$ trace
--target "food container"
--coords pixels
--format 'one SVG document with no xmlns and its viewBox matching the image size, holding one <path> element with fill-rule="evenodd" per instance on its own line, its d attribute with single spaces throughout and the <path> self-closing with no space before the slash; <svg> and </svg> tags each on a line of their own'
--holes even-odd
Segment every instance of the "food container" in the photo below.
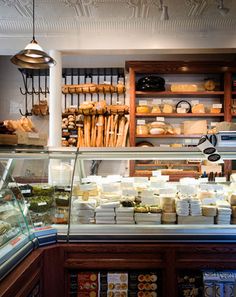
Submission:
<svg viewBox="0 0 236 297">
<path fill-rule="evenodd" d="M 149 130 L 148 126 L 145 122 L 145 120 L 138 120 L 137 123 L 136 130 L 136 134 L 139 135 L 145 135 L 149 134 Z"/>
</svg>

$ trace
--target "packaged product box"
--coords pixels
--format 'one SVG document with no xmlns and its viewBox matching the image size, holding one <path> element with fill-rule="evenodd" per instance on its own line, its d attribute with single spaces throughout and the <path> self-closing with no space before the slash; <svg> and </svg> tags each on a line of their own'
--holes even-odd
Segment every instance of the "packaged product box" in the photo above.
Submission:
<svg viewBox="0 0 236 297">
<path fill-rule="evenodd" d="M 146 272 L 131 272 L 129 275 L 129 296 L 132 297 L 136 296 L 141 297 L 156 297 L 161 296 L 160 283 L 160 277 L 157 272 L 148 272 L 144 271 Z"/>
<path fill-rule="evenodd" d="M 78 274 L 78 279 L 77 277 L 78 283 L 78 297 L 99 297 L 99 274 L 96 272 L 81 272 L 79 273 Z"/>
<path fill-rule="evenodd" d="M 178 296 L 181 297 L 192 297 L 192 296 L 196 297 L 200 297 L 204 296 L 203 293 L 203 284 L 202 273 L 201 271 L 197 272 L 193 271 L 188 271 L 190 272 L 181 272 L 179 273 L 177 278 L 178 288 Z"/>
<path fill-rule="evenodd" d="M 107 287 L 108 285 L 107 296 L 110 297 L 127 297 L 128 295 L 128 273 L 120 272 L 111 272 L 113 273 L 108 272 L 107 275 Z"/>
</svg>

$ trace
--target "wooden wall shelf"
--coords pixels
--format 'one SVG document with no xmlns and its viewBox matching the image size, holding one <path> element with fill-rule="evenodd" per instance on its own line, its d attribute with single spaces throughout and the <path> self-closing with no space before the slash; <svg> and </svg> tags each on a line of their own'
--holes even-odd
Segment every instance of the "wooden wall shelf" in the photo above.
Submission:
<svg viewBox="0 0 236 297">
<path fill-rule="evenodd" d="M 211 97 L 215 96 L 224 95 L 224 91 L 214 91 L 210 92 L 205 91 L 199 92 L 173 92 L 169 91 L 157 92 L 151 92 L 136 91 L 135 93 L 136 95 L 145 96 L 177 96 L 175 95 L 181 96 L 179 95 L 188 96 L 197 96 L 195 97 L 204 96 L 211 96 Z M 236 92 L 235 93 L 236 95 Z"/>
<path fill-rule="evenodd" d="M 143 117 L 141 118 L 150 117 L 173 117 L 180 118 L 187 117 L 185 118 L 192 117 L 224 117 L 224 113 L 220 113 L 216 114 L 212 113 L 195 113 L 197 114 L 189 113 L 150 113 L 144 114 L 136 113 L 136 117 Z"/>
</svg>

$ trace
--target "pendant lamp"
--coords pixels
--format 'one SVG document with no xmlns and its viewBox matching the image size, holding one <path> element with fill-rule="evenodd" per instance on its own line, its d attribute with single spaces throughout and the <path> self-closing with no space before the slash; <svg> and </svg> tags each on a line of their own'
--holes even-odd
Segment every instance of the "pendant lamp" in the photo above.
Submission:
<svg viewBox="0 0 236 297">
<path fill-rule="evenodd" d="M 56 64 L 55 60 L 46 53 L 39 45 L 35 38 L 35 0 L 33 0 L 33 37 L 31 42 L 26 46 L 24 50 L 21 51 L 16 54 L 11 58 L 11 62 L 21 68 L 38 69 L 47 69 L 52 66 Z"/>
</svg>

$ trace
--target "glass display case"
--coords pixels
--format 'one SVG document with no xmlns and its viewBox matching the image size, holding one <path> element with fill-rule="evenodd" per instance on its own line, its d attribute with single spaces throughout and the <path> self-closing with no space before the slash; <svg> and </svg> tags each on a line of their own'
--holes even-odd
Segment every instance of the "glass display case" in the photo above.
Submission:
<svg viewBox="0 0 236 297">
<path fill-rule="evenodd" d="M 73 148 L 21 149 L 17 148 L 12 151 L 1 149 L 0 154 L 1 163 L 7 166 L 12 179 L 8 186 L 18 198 L 15 188 L 20 189 L 20 193 L 24 198 L 16 200 L 19 205 L 19 200 L 24 202 L 21 207 L 23 213 L 30 223 L 29 227 L 36 236 L 42 233 L 45 237 L 45 231 L 57 233 L 57 240 L 70 242 L 85 241 L 178 241 L 182 240 L 191 241 L 236 241 L 236 230 L 234 225 L 236 221 L 236 186 L 234 173 L 229 177 L 223 176 L 228 160 L 236 160 L 236 154 L 233 148 L 217 148 L 225 164 L 215 163 L 210 164 L 212 171 L 220 168 L 221 172 L 214 175 L 215 181 L 205 175 L 205 155 L 197 148 L 149 148 L 135 148 L 99 148 L 79 149 Z M 197 178 L 183 177 L 176 181 L 170 181 L 167 173 L 157 169 L 150 169 L 147 175 L 141 175 L 131 176 L 129 169 L 131 161 L 146 166 L 153 162 L 168 162 L 170 165 L 172 160 L 198 163 L 204 170 Z"/>
<path fill-rule="evenodd" d="M 0 160 L 0 172 L 1 176 L 0 185 L 0 280 L 7 273 L 34 248 L 34 234 L 30 231 L 27 216 L 28 210 L 24 198 L 19 189 L 13 182 L 10 172 L 12 163 L 10 159 L 8 160 Z"/>
</svg>

